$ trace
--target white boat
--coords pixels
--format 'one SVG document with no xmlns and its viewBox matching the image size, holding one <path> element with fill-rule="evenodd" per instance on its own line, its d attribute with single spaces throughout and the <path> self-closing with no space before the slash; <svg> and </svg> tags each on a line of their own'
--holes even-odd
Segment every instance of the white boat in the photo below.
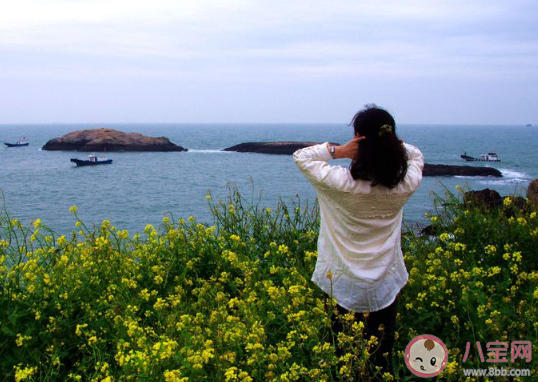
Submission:
<svg viewBox="0 0 538 382">
<path fill-rule="evenodd" d="M 479 161 L 496 162 L 500 162 L 501 160 L 499 159 L 497 154 L 492 152 L 488 152 L 490 153 L 483 154 L 478 158 L 473 157 L 469 156 L 465 153 L 460 157 L 466 161 Z"/>
<path fill-rule="evenodd" d="M 30 143 L 26 142 L 26 138 L 25 136 L 21 138 L 21 139 L 14 143 L 10 143 L 4 142 L 7 147 L 24 147 L 30 145 L 28 144 Z"/>
<path fill-rule="evenodd" d="M 112 159 L 110 159 L 91 154 L 88 156 L 88 160 L 82 160 L 74 158 L 71 159 L 71 162 L 75 163 L 78 166 L 89 166 L 93 165 L 110 164 L 113 162 Z"/>
</svg>

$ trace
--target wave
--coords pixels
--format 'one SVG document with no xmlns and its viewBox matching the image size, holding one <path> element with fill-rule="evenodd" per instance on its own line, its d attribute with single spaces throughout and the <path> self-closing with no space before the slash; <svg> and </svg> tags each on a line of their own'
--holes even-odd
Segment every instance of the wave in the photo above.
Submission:
<svg viewBox="0 0 538 382">
<path fill-rule="evenodd" d="M 526 173 L 513 170 L 514 169 L 499 169 L 502 174 L 502 178 L 491 177 L 459 176 L 455 176 L 455 178 L 472 180 L 476 180 L 480 184 L 495 186 L 514 185 L 526 185 L 532 180 L 532 176 Z"/>
<path fill-rule="evenodd" d="M 482 184 L 495 186 L 512 185 L 526 185 L 531 181 L 528 179 L 521 179 L 517 178 L 509 179 L 496 178 L 495 180 L 482 180 L 477 183 Z"/>
<path fill-rule="evenodd" d="M 512 169 L 499 169 L 503 176 L 503 178 L 499 178 L 484 180 L 482 180 L 478 183 L 496 186 L 511 185 L 525 185 L 529 183 L 532 177 L 523 172 L 516 171 Z"/>
<path fill-rule="evenodd" d="M 510 169 L 500 169 L 498 170 L 502 172 L 503 177 L 515 179 L 523 179 L 527 180 L 531 178 L 530 177 L 528 174 L 520 172 Z"/>
</svg>

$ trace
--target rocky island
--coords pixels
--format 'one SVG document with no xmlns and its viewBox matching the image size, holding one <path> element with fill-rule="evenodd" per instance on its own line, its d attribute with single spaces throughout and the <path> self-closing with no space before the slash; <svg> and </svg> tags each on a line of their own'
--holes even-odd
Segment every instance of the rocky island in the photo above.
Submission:
<svg viewBox="0 0 538 382">
<path fill-rule="evenodd" d="M 128 133 L 106 128 L 98 128 L 71 132 L 59 138 L 54 138 L 48 141 L 41 149 L 46 150 L 84 151 L 88 152 L 93 151 L 129 151 L 154 152 L 188 151 L 187 149 L 172 143 L 167 137 L 150 137 L 137 133 Z"/>
<path fill-rule="evenodd" d="M 490 167 L 473 166 L 451 165 L 435 164 L 431 164 L 425 163 L 423 171 L 423 176 L 481 176 L 502 177 L 502 173 L 498 169 Z"/>
<path fill-rule="evenodd" d="M 243 152 L 284 155 L 291 155 L 297 150 L 306 147 L 318 144 L 318 142 L 281 142 L 249 142 L 243 143 L 224 149 L 223 151 Z M 335 142 L 330 144 L 337 145 Z"/>
<path fill-rule="evenodd" d="M 317 144 L 320 142 L 246 142 L 225 149 L 222 151 L 248 152 L 253 153 L 273 154 L 286 155 L 292 155 L 296 150 Z M 492 167 L 470 166 L 431 164 L 426 163 L 423 172 L 423 176 L 485 176 L 502 177 L 502 173 L 498 170 Z"/>
</svg>

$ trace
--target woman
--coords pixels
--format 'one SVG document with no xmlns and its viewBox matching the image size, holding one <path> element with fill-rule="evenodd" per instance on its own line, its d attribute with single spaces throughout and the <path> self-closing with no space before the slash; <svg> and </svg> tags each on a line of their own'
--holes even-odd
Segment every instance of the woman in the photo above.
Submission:
<svg viewBox="0 0 538 382">
<path fill-rule="evenodd" d="M 354 139 L 341 146 L 332 146 L 327 143 L 305 148 L 294 152 L 294 162 L 317 190 L 321 220 L 318 242 L 318 258 L 312 279 L 326 294 L 336 299 L 340 313 L 355 311 L 357 319 L 365 320 L 365 337 L 373 335 L 380 339 L 378 348 L 372 356 L 373 365 L 382 366 L 382 371 L 392 373 L 391 361 L 396 315 L 396 297 L 409 278 L 401 250 L 401 233 L 403 206 L 418 187 L 422 179 L 423 157 L 418 149 L 399 140 L 396 134 L 394 119 L 388 112 L 374 105 L 369 105 L 353 117 Z M 347 158 L 353 160 L 349 168 L 328 165 L 329 159 Z M 379 329 L 381 324 L 383 328 L 382 334 Z"/>
</svg>

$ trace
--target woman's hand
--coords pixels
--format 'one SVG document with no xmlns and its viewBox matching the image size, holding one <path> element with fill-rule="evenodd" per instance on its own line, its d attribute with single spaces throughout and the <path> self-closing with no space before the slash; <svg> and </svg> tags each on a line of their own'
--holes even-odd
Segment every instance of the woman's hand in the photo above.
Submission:
<svg viewBox="0 0 538 382">
<path fill-rule="evenodd" d="M 358 154 L 359 146 L 359 142 L 367 138 L 363 136 L 359 136 L 361 137 L 356 137 L 351 140 L 343 145 L 339 146 L 335 146 L 335 150 L 334 152 L 336 159 L 348 158 L 347 159 L 355 160 Z"/>
</svg>

